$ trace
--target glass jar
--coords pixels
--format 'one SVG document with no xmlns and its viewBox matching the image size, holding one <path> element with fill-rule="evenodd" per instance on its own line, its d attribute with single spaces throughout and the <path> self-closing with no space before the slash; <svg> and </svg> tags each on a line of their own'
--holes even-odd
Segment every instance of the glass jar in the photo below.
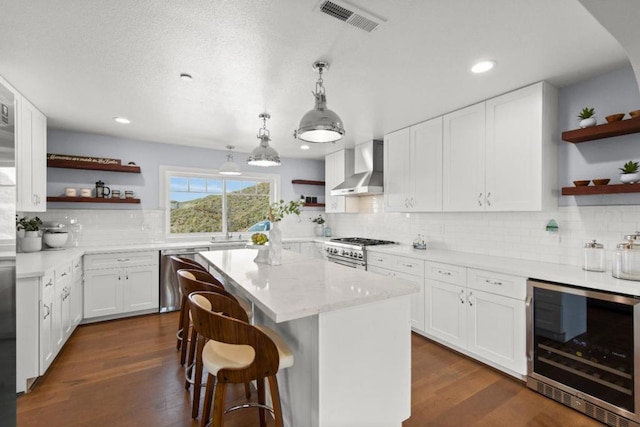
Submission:
<svg viewBox="0 0 640 427">
<path fill-rule="evenodd" d="M 622 279 L 640 281 L 640 231 L 635 234 L 625 236 L 625 242 L 618 244 L 614 253 L 614 259 L 612 271 L 613 278 L 614 277 Z"/>
<path fill-rule="evenodd" d="M 589 271 L 594 271 L 601 272 L 605 271 L 605 251 L 603 245 L 594 241 L 585 244 L 584 251 L 583 269 Z"/>
</svg>

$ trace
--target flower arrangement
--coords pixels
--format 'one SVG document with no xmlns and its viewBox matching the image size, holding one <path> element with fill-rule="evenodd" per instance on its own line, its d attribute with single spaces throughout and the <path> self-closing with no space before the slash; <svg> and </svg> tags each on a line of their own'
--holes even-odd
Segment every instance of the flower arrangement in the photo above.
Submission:
<svg viewBox="0 0 640 427">
<path fill-rule="evenodd" d="M 304 205 L 304 201 L 299 200 L 295 201 L 284 202 L 284 200 L 280 200 L 279 202 L 275 202 L 269 206 L 269 212 L 268 217 L 271 222 L 278 222 L 282 220 L 284 216 L 291 214 L 300 215 L 300 207 Z"/>
<path fill-rule="evenodd" d="M 325 219 L 319 214 L 316 218 L 311 219 L 312 222 L 319 225 L 323 225 L 325 223 Z"/>
</svg>

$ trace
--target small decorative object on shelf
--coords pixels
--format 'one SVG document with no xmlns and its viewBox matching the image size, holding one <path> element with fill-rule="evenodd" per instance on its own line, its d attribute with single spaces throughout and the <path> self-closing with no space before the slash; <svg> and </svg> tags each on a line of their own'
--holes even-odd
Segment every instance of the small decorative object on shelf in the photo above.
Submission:
<svg viewBox="0 0 640 427">
<path fill-rule="evenodd" d="M 594 115 L 595 113 L 594 108 L 585 107 L 578 115 L 578 119 L 580 119 L 579 127 L 584 128 L 594 126 L 598 123 Z"/>
<path fill-rule="evenodd" d="M 559 228 L 558 223 L 553 219 L 551 219 L 547 224 L 545 229 L 547 230 L 545 231 L 551 232 L 553 233 L 558 232 Z"/>
<path fill-rule="evenodd" d="M 609 123 L 618 121 L 622 120 L 625 114 L 623 113 L 618 113 L 616 114 L 610 115 L 605 117 L 606 121 Z"/>
<path fill-rule="evenodd" d="M 618 168 L 621 172 L 620 179 L 623 183 L 636 183 L 640 182 L 640 162 L 635 162 L 631 160 L 624 164 L 622 168 Z"/>
<path fill-rule="evenodd" d="M 603 185 L 607 185 L 610 181 L 610 179 L 608 178 L 601 178 L 599 179 L 593 179 L 592 182 L 597 186 Z"/>
<path fill-rule="evenodd" d="M 325 220 L 320 214 L 315 218 L 311 219 L 312 222 L 316 224 L 315 228 L 314 229 L 314 234 L 318 237 L 322 237 L 324 234 L 324 226 Z"/>
</svg>

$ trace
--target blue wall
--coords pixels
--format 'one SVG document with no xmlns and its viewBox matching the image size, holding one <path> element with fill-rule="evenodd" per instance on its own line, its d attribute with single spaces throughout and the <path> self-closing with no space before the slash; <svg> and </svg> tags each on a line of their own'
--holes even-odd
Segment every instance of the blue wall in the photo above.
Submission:
<svg viewBox="0 0 640 427">
<path fill-rule="evenodd" d="M 626 113 L 624 119 L 629 119 L 627 112 L 640 109 L 640 93 L 632 68 L 628 66 L 564 88 L 559 90 L 558 121 L 559 132 L 579 128 L 577 114 L 585 107 L 594 107 L 599 124 L 606 124 L 606 116 L 618 113 Z M 620 184 L 618 167 L 630 160 L 640 161 L 640 133 L 575 144 L 559 141 L 558 173 L 559 187 L 573 186 L 573 180 L 611 178 L 610 184 Z M 558 205 L 595 205 L 640 204 L 640 192 L 621 195 L 575 196 L 560 196 Z"/>
<path fill-rule="evenodd" d="M 93 134 L 54 130 L 48 130 L 48 153 L 88 156 L 95 156 L 120 159 L 124 165 L 132 161 L 141 167 L 141 174 L 52 168 L 48 168 L 48 183 L 47 194 L 51 196 L 64 194 L 64 187 L 87 188 L 94 189 L 96 181 L 101 180 L 112 189 L 133 190 L 136 197 L 141 199 L 141 205 L 126 204 L 48 203 L 48 208 L 85 209 L 130 209 L 134 208 L 159 209 L 159 169 L 160 165 L 202 168 L 216 170 L 226 159 L 227 152 L 223 151 L 189 147 L 145 141 L 125 139 Z M 267 168 L 253 167 L 246 164 L 247 153 L 234 153 L 235 160 L 245 172 L 274 174 L 281 175 L 281 198 L 286 200 L 299 198 L 301 194 L 318 196 L 324 200 L 324 187 L 291 185 L 291 179 L 324 180 L 324 161 L 281 158 L 282 166 Z"/>
</svg>

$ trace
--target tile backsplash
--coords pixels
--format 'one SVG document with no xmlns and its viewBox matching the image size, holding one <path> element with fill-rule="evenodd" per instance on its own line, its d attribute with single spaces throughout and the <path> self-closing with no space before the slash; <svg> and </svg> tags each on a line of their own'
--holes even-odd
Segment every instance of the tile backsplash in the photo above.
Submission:
<svg viewBox="0 0 640 427">
<path fill-rule="evenodd" d="M 424 234 L 429 248 L 433 248 L 575 265 L 581 265 L 584 244 L 594 239 L 604 245 L 610 262 L 615 245 L 622 241 L 624 235 L 640 230 L 640 206 L 569 206 L 543 212 L 451 213 L 383 213 L 383 196 L 360 197 L 360 214 L 324 214 L 334 236 L 348 237 L 352 236 L 377 238 L 409 244 L 420 234 Z M 52 209 L 38 216 L 47 221 L 56 221 L 68 224 L 73 221 L 82 226 L 78 241 L 79 246 L 106 246 L 125 243 L 140 243 L 164 241 L 164 210 L 79 210 Z M 312 237 L 314 225 L 311 221 L 319 212 L 303 211 L 299 217 L 289 216 L 282 221 L 283 237 Z M 546 231 L 546 225 L 553 218 L 560 226 L 557 232 Z"/>
</svg>

